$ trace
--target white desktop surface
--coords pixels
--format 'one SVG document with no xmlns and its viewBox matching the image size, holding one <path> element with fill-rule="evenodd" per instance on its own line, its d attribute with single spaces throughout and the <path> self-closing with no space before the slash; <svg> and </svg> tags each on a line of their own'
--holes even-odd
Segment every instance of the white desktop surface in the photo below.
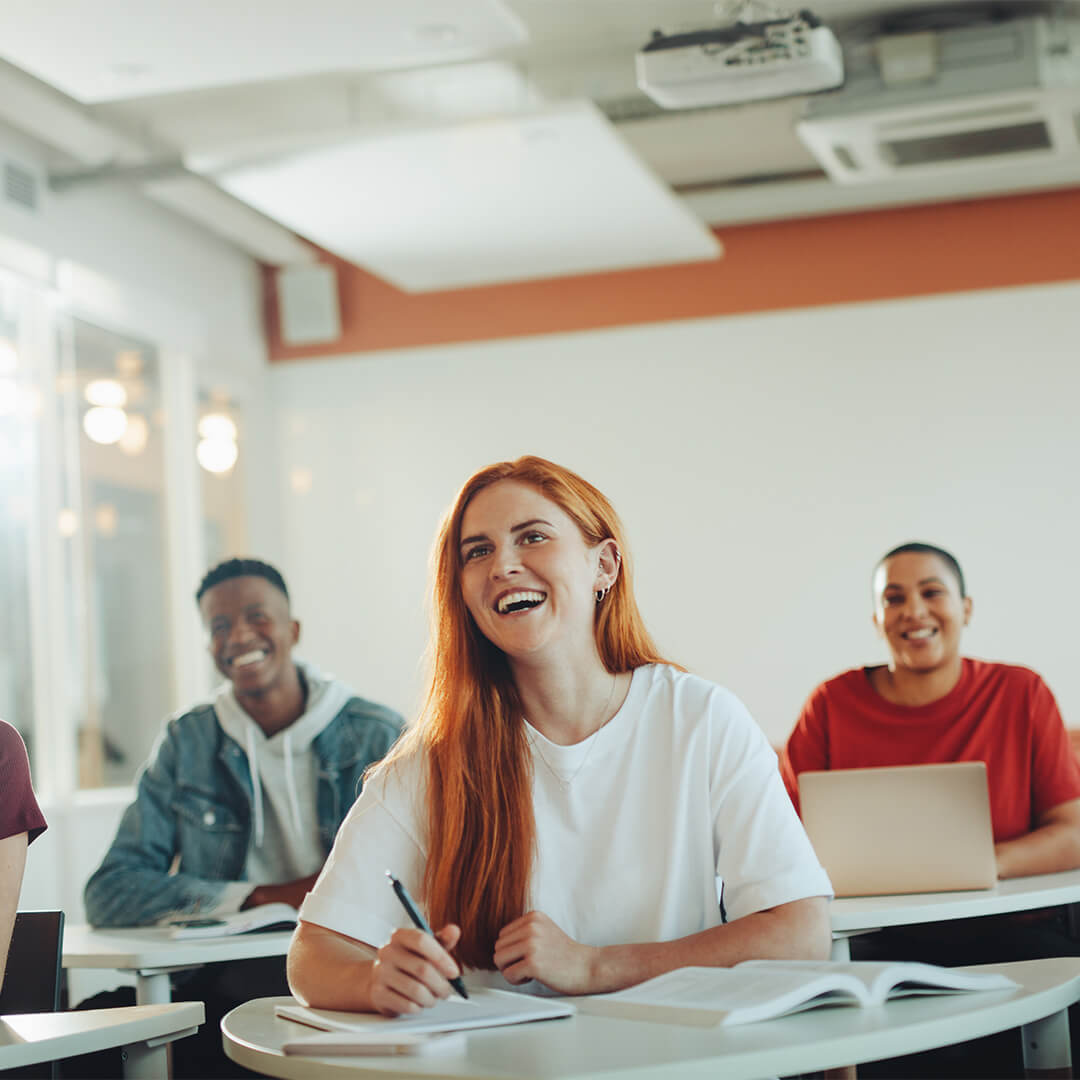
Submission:
<svg viewBox="0 0 1080 1080">
<path fill-rule="evenodd" d="M 8 1015 L 0 1017 L 0 1069 L 19 1069 L 34 1063 L 121 1046 L 129 1048 L 128 1060 L 132 1065 L 139 1064 L 134 1075 L 167 1077 L 164 1043 L 181 1036 L 193 1033 L 204 1021 L 204 1007 L 201 1001 L 178 1003 L 73 1012 Z M 141 1044 L 144 1049 L 141 1055 L 135 1048 Z"/>
<path fill-rule="evenodd" d="M 988 890 L 838 898 L 829 906 L 833 932 L 848 933 L 894 926 L 1008 913 L 1080 902 L 1080 869 L 1056 873 L 1004 880 Z"/>
<path fill-rule="evenodd" d="M 165 1003 L 170 1000 L 169 972 L 207 964 L 243 959 L 286 955 L 292 935 L 290 931 L 259 932 L 211 938 L 180 940 L 171 939 L 168 927 L 100 929 L 83 924 L 65 925 L 62 955 L 63 968 L 115 969 L 135 972 L 137 1001 L 141 1004 Z"/>
<path fill-rule="evenodd" d="M 1080 997 L 1080 957 L 982 966 L 979 970 L 1003 972 L 1022 985 L 1017 989 L 939 997 L 906 997 L 879 1008 L 842 1007 L 811 1010 L 776 1020 L 725 1029 L 630 1021 L 580 1014 L 572 1018 L 467 1033 L 465 1050 L 414 1057 L 311 1057 L 282 1055 L 279 1047 L 288 1040 L 311 1030 L 274 1016 L 273 1007 L 289 998 L 264 998 L 248 1002 L 229 1013 L 222 1022 L 224 1047 L 232 1061 L 270 1076 L 300 1080 L 343 1080 L 348 1077 L 500 1077 L 506 1080 L 585 1080 L 598 1077 L 661 1080 L 691 1077 L 743 1080 L 817 1070 L 920 1051 L 1055 1017 L 1062 1026 L 1061 1011 Z"/>
<path fill-rule="evenodd" d="M 286 954 L 291 938 L 290 931 L 260 932 L 212 938 L 177 940 L 170 938 L 168 928 L 158 927 L 99 929 L 84 925 L 65 926 L 63 946 L 63 967 L 68 968 L 112 968 L 133 970 L 143 968 L 162 968 Z"/>
</svg>

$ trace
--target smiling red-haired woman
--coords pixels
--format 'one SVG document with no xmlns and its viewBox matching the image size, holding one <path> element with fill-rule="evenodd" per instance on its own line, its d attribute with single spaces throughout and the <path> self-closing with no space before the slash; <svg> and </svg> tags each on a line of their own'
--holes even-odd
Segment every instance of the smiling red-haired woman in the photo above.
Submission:
<svg viewBox="0 0 1080 1080">
<path fill-rule="evenodd" d="M 440 527 L 435 547 L 430 689 L 421 718 L 372 775 L 344 825 L 322 876 L 304 904 L 289 960 L 290 985 L 297 996 L 315 1007 L 407 1013 L 427 1007 L 453 992 L 449 981 L 464 967 L 486 982 L 576 994 L 610 991 L 688 964 L 728 965 L 753 957 L 824 957 L 830 943 L 825 903 L 830 888 L 784 792 L 773 751 L 735 696 L 661 659 L 634 601 L 623 527 L 607 499 L 581 476 L 541 458 L 526 457 L 482 469 L 465 484 Z M 411 926 L 382 875 L 388 866 L 418 898 L 437 932 L 432 936 Z"/>
</svg>

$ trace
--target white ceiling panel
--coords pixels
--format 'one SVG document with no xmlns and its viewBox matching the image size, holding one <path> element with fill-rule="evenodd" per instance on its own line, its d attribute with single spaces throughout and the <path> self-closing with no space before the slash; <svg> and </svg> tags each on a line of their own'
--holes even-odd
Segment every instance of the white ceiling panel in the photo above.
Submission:
<svg viewBox="0 0 1080 1080">
<path fill-rule="evenodd" d="M 608 121 L 589 102 L 570 102 L 521 118 L 371 138 L 300 154 L 278 162 L 225 173 L 214 178 L 227 190 L 301 235 L 411 292 L 715 258 L 721 250 L 716 238 L 624 144 Z"/>
<path fill-rule="evenodd" d="M 75 0 L 0 1 L 3 23 L 0 56 L 86 104 L 203 88 L 264 81 L 324 71 L 367 71 L 433 64 L 485 55 L 522 41 L 527 34 L 523 22 L 498 0 L 306 0 L 302 5 L 292 0 Z"/>
</svg>

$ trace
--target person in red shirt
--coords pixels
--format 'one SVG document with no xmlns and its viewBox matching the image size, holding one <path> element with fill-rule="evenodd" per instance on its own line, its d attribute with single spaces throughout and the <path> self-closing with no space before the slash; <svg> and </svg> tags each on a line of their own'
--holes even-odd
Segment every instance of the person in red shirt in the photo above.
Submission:
<svg viewBox="0 0 1080 1080">
<path fill-rule="evenodd" d="M 932 544 L 906 543 L 885 554 L 874 572 L 874 623 L 890 652 L 889 664 L 850 670 L 819 685 L 807 699 L 781 758 L 781 773 L 798 810 L 798 774 L 815 770 L 979 760 L 986 762 L 999 879 L 1052 872 L 1080 867 L 1080 770 L 1051 691 L 1030 668 L 962 657 L 960 640 L 973 612 L 961 569 L 953 555 Z M 1070 936 L 1065 908 L 892 928 L 852 939 L 852 959 L 886 961 L 913 960 L 952 966 L 1080 954 L 1080 943 Z M 963 1076 L 1024 1076 L 1014 1032 L 945 1049 L 859 1066 L 860 1077 Z M 1080 1016 L 1070 1009 L 1073 1045 L 1080 1045 Z"/>
<path fill-rule="evenodd" d="M 781 758 L 782 775 L 798 809 L 798 773 L 811 770 L 965 761 L 986 762 L 999 878 L 1006 878 L 1080 868 L 1080 770 L 1051 691 L 1035 672 L 1023 667 L 964 658 L 960 652 L 962 632 L 973 612 L 959 564 L 948 552 L 929 544 L 908 543 L 890 551 L 878 564 L 874 574 L 875 626 L 890 650 L 889 664 L 851 670 L 821 684 L 808 698 Z"/>
</svg>

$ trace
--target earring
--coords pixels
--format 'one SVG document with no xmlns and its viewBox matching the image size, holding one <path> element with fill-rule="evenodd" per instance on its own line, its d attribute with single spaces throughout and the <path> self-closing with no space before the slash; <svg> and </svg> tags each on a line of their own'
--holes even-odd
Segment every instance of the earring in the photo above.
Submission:
<svg viewBox="0 0 1080 1080">
<path fill-rule="evenodd" d="M 596 604 L 600 604 L 604 600 L 610 589 L 610 585 L 601 590 L 596 590 L 595 595 Z"/>
</svg>

